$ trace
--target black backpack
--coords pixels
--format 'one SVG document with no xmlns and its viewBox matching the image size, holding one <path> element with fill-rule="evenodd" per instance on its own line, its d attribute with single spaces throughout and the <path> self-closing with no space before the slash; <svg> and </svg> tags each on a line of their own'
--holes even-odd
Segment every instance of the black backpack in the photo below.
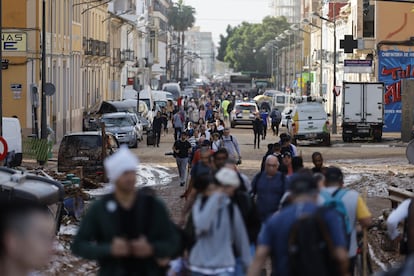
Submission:
<svg viewBox="0 0 414 276">
<path fill-rule="evenodd" d="M 234 108 L 234 105 L 231 101 L 227 107 L 227 111 L 226 109 L 227 113 L 231 113 L 232 112 Z"/>
<path fill-rule="evenodd" d="M 289 262 L 289 276 L 312 276 L 316 275 L 321 276 L 330 276 L 339 275 L 338 270 L 338 265 L 333 258 L 333 244 L 326 225 L 323 218 L 323 214 L 329 209 L 322 207 L 315 212 L 315 213 L 302 216 L 294 223 L 291 229 L 288 242 Z"/>
</svg>

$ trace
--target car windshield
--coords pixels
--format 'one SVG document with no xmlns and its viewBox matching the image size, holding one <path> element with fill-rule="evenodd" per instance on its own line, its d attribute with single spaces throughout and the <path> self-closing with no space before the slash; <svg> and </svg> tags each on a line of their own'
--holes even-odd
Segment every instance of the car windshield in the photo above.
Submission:
<svg viewBox="0 0 414 276">
<path fill-rule="evenodd" d="M 101 136 L 97 135 L 75 135 L 71 136 L 67 136 L 64 140 L 64 144 L 68 147 L 74 148 L 79 150 L 86 149 L 93 149 L 98 148 L 102 146 L 102 141 Z"/>
<path fill-rule="evenodd" d="M 125 117 L 119 117 L 115 118 L 102 118 L 102 122 L 106 124 L 104 125 L 107 127 L 124 127 L 133 125 L 131 118 Z"/>
<path fill-rule="evenodd" d="M 255 106 L 253 105 L 238 105 L 236 108 L 237 110 L 242 111 L 246 111 L 246 110 L 251 112 L 255 112 L 256 110 Z"/>
</svg>

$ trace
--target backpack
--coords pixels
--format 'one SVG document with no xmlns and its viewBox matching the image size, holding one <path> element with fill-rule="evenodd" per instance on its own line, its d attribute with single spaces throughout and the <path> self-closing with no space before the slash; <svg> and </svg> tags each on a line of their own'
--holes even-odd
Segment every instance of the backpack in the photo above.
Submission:
<svg viewBox="0 0 414 276">
<path fill-rule="evenodd" d="M 339 275 L 337 267 L 338 266 L 333 257 L 334 253 L 333 243 L 331 239 L 326 225 L 323 218 L 323 214 L 327 209 L 322 207 L 312 214 L 304 215 L 297 220 L 291 228 L 288 240 L 289 266 L 289 276 L 315 276 L 313 275 L 324 276 Z"/>
<path fill-rule="evenodd" d="M 227 113 L 231 113 L 233 111 L 234 107 L 233 103 L 231 101 L 227 107 L 227 111 L 226 109 Z"/>
<path fill-rule="evenodd" d="M 273 123 L 281 122 L 282 116 L 280 112 L 281 111 L 275 110 L 273 110 L 270 115 L 271 118 Z"/>
<path fill-rule="evenodd" d="M 348 191 L 348 190 L 340 188 L 339 188 L 336 190 L 331 194 L 326 191 L 321 190 L 321 193 L 320 193 L 324 200 L 324 204 L 323 205 L 328 208 L 335 210 L 339 215 L 342 219 L 345 229 L 344 229 L 347 236 L 348 245 L 350 241 L 350 237 L 353 229 L 351 223 L 346 207 L 342 200 L 344 196 Z"/>
</svg>

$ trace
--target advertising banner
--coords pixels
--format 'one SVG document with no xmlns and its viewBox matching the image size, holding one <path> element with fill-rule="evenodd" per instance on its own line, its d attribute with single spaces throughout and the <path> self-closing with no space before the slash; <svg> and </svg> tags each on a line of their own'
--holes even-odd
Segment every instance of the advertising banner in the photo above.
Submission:
<svg viewBox="0 0 414 276">
<path fill-rule="evenodd" d="M 395 50 L 388 50 L 384 51 L 379 51 L 378 81 L 385 83 L 384 100 L 384 132 L 399 132 L 401 129 L 401 81 L 404 79 L 414 79 L 414 52 L 410 52 Z"/>
</svg>

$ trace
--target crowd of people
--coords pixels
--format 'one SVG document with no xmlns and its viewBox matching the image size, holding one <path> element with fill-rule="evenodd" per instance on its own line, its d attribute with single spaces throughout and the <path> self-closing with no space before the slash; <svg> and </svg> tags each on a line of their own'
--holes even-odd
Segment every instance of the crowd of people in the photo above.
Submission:
<svg viewBox="0 0 414 276">
<path fill-rule="evenodd" d="M 150 188 L 136 189 L 138 158 L 126 148 L 122 148 L 104 161 L 107 176 L 113 188 L 112 192 L 91 203 L 80 224 L 79 230 L 72 243 L 72 252 L 79 257 L 97 261 L 99 265 L 99 275 L 124 276 L 184 276 L 259 276 L 266 275 L 266 260 L 271 259 L 270 274 L 276 276 L 353 275 L 358 249 L 357 233 L 372 224 L 372 216 L 364 200 L 357 191 L 344 187 L 344 175 L 339 167 L 325 167 L 322 153 L 316 151 L 311 155 L 313 167 L 306 169 L 301 155 L 288 133 L 279 133 L 281 114 L 276 110 L 256 114 L 254 126 L 254 147 L 260 148 L 260 141 L 265 138 L 269 122 L 274 135 L 280 138 L 277 142 L 268 144 L 257 173 L 251 180 L 238 169 L 243 160 L 239 143 L 228 127 L 229 114 L 236 98 L 242 96 L 224 93 L 219 101 L 210 95 L 197 101 L 181 99 L 175 112 L 168 106 L 156 114 L 153 125 L 156 141 L 154 146 L 159 146 L 163 130 L 167 134 L 169 120 L 173 127 L 175 141 L 172 148 L 179 174 L 179 184 L 186 187 L 182 196 L 184 203 L 178 221 L 173 222 L 165 205 Z M 52 221 L 46 209 L 38 205 L 16 202 L 11 204 L 0 204 L 0 275 L 28 275 L 31 271 L 46 263 L 51 251 L 54 231 Z M 391 239 L 405 241 L 408 254 L 414 252 L 414 228 L 406 222 L 406 231 L 401 235 L 397 229 L 398 223 L 405 219 L 414 223 L 414 205 L 408 199 L 388 217 L 388 226 Z"/>
</svg>

